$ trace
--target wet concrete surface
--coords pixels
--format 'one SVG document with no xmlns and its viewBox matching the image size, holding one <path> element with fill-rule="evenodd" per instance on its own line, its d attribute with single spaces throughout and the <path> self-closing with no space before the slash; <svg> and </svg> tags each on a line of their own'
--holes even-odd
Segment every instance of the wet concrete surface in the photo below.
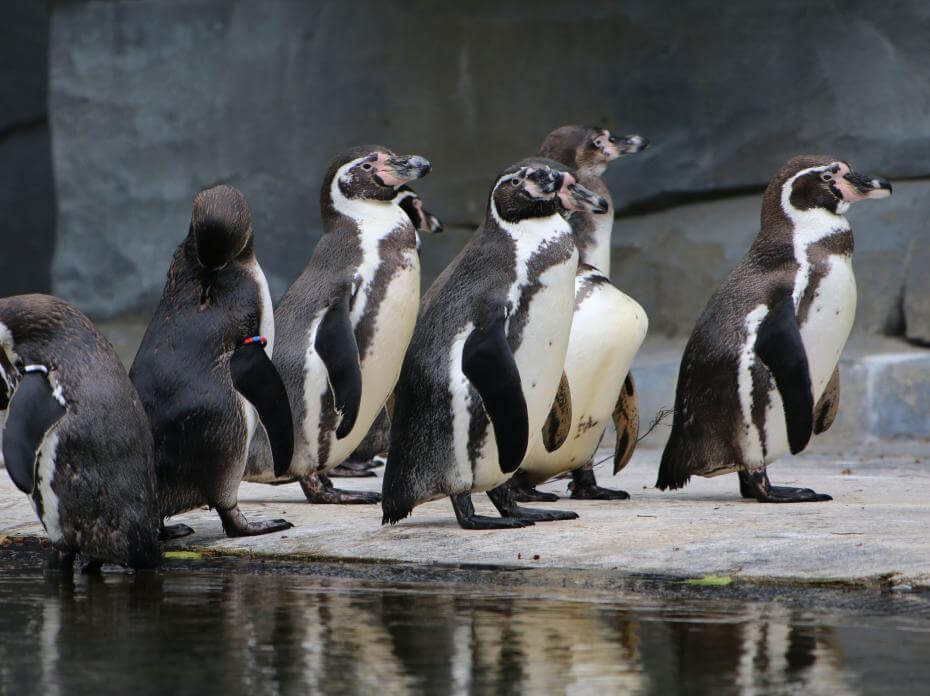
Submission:
<svg viewBox="0 0 930 696">
<path fill-rule="evenodd" d="M 630 491 L 632 500 L 612 502 L 562 500 L 545 506 L 578 511 L 579 520 L 540 524 L 519 530 L 461 531 L 446 500 L 424 504 L 396 526 L 382 526 L 380 506 L 307 505 L 297 484 L 281 486 L 242 484 L 239 501 L 245 514 L 253 519 L 285 517 L 296 525 L 292 530 L 261 537 L 227 539 L 215 514 L 209 509 L 196 510 L 171 519 L 191 525 L 197 533 L 167 547 L 204 553 L 290 561 L 295 563 L 346 562 L 392 568 L 391 574 L 424 573 L 434 580 L 476 570 L 521 571 L 521 582 L 610 588 L 621 578 L 697 578 L 722 575 L 737 582 L 894 588 L 898 591 L 930 589 L 930 505 L 926 504 L 930 481 L 926 442 L 862 447 L 855 456 L 841 456 L 813 448 L 810 454 L 782 461 L 769 469 L 774 484 L 807 486 L 834 496 L 832 503 L 767 506 L 739 498 L 736 475 L 694 480 L 685 490 L 663 493 L 653 488 L 660 450 L 640 448 L 627 469 L 611 479 L 606 464 L 598 469 L 601 484 Z M 0 477 L 0 536 L 41 538 L 42 530 L 27 499 L 4 476 Z M 366 479 L 336 479 L 338 486 L 351 489 L 379 490 L 381 477 Z M 495 514 L 485 495 L 474 496 L 478 513 Z M 566 495 L 565 480 L 548 484 L 543 488 Z"/>
</svg>

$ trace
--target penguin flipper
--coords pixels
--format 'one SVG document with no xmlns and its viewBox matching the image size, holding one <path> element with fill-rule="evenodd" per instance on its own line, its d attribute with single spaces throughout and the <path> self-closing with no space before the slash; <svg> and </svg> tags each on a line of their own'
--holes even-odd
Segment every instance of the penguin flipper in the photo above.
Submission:
<svg viewBox="0 0 930 696">
<path fill-rule="evenodd" d="M 529 437 L 528 414 L 519 372 L 512 352 L 507 342 L 505 330 L 505 316 L 502 305 L 498 305 L 500 311 L 488 322 L 475 328 L 465 341 L 462 357 L 462 371 L 481 396 L 486 411 L 492 423 L 498 449 L 500 470 L 504 473 L 511 473 L 517 470 L 526 453 Z"/>
<path fill-rule="evenodd" d="M 289 468 L 293 454 L 293 420 L 288 396 L 283 382 L 277 370 L 265 351 L 261 343 L 249 343 L 238 347 L 233 353 L 229 363 L 234 388 L 254 406 L 266 430 L 272 453 L 275 475 L 280 476 L 285 474 Z"/>
<path fill-rule="evenodd" d="M 616 474 L 627 465 L 633 453 L 638 439 L 639 427 L 638 397 L 632 375 L 630 372 L 625 380 L 612 415 L 613 422 L 615 426 L 617 436 L 613 461 L 614 465 L 613 473 Z"/>
<path fill-rule="evenodd" d="M 354 427 L 360 405 L 362 390 L 362 376 L 358 348 L 349 314 L 350 306 L 350 292 L 345 292 L 327 311 L 323 317 L 317 330 L 314 347 L 326 367 L 330 386 L 334 396 L 336 410 L 343 415 L 336 432 L 337 440 L 346 437 Z"/>
<path fill-rule="evenodd" d="M 821 434 L 830 428 L 835 419 L 838 410 L 840 393 L 839 367 L 837 365 L 824 391 L 819 400 L 815 409 L 814 434 Z"/>
<path fill-rule="evenodd" d="M 804 449 L 810 440 L 814 425 L 814 406 L 808 361 L 795 314 L 794 303 L 789 295 L 772 307 L 760 324 L 755 343 L 755 352 L 771 373 L 783 401 L 789 446 L 792 454 L 796 454 Z"/>
<path fill-rule="evenodd" d="M 542 442 L 547 452 L 554 452 L 563 445 L 570 432 L 572 420 L 572 406 L 570 386 L 565 373 L 563 372 L 557 393 L 549 414 L 542 428 Z"/>
<path fill-rule="evenodd" d="M 15 485 L 23 492 L 31 494 L 35 487 L 36 479 L 37 454 L 48 431 L 65 413 L 66 409 L 56 397 L 44 372 L 27 372 L 22 378 L 9 402 L 8 413 L 3 431 L 3 456 L 6 468 Z"/>
</svg>

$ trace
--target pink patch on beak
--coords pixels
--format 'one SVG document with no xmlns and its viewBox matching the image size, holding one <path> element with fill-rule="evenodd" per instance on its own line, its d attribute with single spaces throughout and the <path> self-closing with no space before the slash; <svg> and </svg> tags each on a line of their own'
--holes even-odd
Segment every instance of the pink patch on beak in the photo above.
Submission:
<svg viewBox="0 0 930 696">
<path fill-rule="evenodd" d="M 567 210 L 574 210 L 574 204 L 571 192 L 570 187 L 576 184 L 576 180 L 574 176 L 568 173 L 563 173 L 563 178 L 562 185 L 558 193 L 559 198 L 563 207 Z"/>
<path fill-rule="evenodd" d="M 412 179 L 402 178 L 398 176 L 393 168 L 387 163 L 391 156 L 385 153 L 378 153 L 375 165 L 375 170 L 378 176 L 385 185 L 396 188 L 406 183 Z"/>
</svg>

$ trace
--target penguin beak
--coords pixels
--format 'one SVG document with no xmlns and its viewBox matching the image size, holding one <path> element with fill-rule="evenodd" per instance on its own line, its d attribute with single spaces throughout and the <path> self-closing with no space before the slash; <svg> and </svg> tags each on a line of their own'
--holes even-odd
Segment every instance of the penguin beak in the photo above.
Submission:
<svg viewBox="0 0 930 696">
<path fill-rule="evenodd" d="M 843 195 L 844 200 L 850 203 L 868 198 L 877 199 L 888 197 L 892 192 L 891 182 L 883 178 L 871 177 L 851 170 L 842 175 L 842 178 L 836 181 Z"/>
<path fill-rule="evenodd" d="M 430 172 L 431 164 L 427 159 L 419 155 L 399 156 L 391 156 L 379 155 L 376 171 L 378 177 L 384 185 L 396 188 L 411 181 L 424 177 Z"/>
<path fill-rule="evenodd" d="M 636 134 L 631 134 L 620 136 L 612 136 L 608 139 L 610 144 L 616 151 L 618 156 L 637 153 L 646 149 L 649 147 L 649 140 L 643 136 Z"/>
<path fill-rule="evenodd" d="M 5 410 L 8 406 L 18 380 L 18 372 L 9 360 L 4 349 L 0 346 L 0 410 Z"/>
<path fill-rule="evenodd" d="M 433 215 L 425 211 L 425 218 L 427 222 L 427 227 L 429 232 L 434 234 L 442 232 L 444 228 L 442 223 L 440 219 L 434 215 Z"/>
<path fill-rule="evenodd" d="M 562 186 L 558 194 L 562 207 L 569 212 L 578 211 L 599 214 L 608 212 L 608 205 L 606 199 L 577 183 L 573 175 L 565 173 L 563 177 Z"/>
<path fill-rule="evenodd" d="M 418 213 L 419 223 L 417 227 L 419 231 L 430 233 L 437 233 L 442 231 L 443 227 L 439 219 L 424 208 L 422 200 L 418 196 L 414 201 L 414 205 Z"/>
</svg>

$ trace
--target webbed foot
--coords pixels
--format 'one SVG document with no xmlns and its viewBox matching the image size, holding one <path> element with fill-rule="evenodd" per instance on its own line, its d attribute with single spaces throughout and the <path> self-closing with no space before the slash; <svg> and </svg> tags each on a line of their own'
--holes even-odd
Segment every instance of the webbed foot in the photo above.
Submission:
<svg viewBox="0 0 930 696">
<path fill-rule="evenodd" d="M 631 498 L 628 492 L 622 490 L 605 488 L 598 485 L 593 470 L 589 468 L 583 467 L 572 471 L 572 479 L 568 487 L 571 492 L 570 499 L 599 500 L 625 500 Z"/>
<path fill-rule="evenodd" d="M 811 489 L 782 486 L 774 486 L 770 483 L 766 469 L 756 472 L 738 471 L 741 495 L 745 498 L 753 499 L 763 503 L 788 503 L 811 502 L 823 502 L 833 500 L 830 495 L 817 493 Z"/>
<path fill-rule="evenodd" d="M 308 502 L 319 504 L 373 504 L 381 502 L 381 493 L 373 491 L 351 491 L 335 488 L 328 476 L 316 472 L 312 472 L 298 480 Z"/>
</svg>

